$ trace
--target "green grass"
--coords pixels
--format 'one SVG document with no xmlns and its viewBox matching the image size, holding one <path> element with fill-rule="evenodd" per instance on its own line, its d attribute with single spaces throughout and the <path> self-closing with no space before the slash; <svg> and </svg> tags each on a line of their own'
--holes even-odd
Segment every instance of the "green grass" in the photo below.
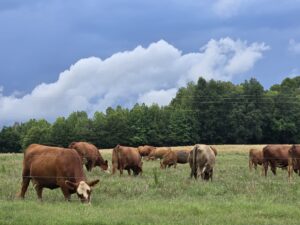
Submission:
<svg viewBox="0 0 300 225">
<path fill-rule="evenodd" d="M 65 202 L 60 189 L 51 190 L 45 189 L 43 194 L 44 202 L 38 202 L 34 188 L 30 185 L 24 201 L 15 199 L 15 194 L 20 190 L 22 163 L 22 155 L 10 154 L 0 155 L 0 224 L 299 224 L 300 218 L 299 210 L 300 206 L 300 178 L 295 175 L 292 183 L 287 183 L 287 171 L 278 170 L 277 177 L 271 174 L 266 178 L 260 176 L 260 171 L 249 173 L 247 152 L 222 152 L 222 147 L 218 147 L 219 152 L 213 182 L 204 182 L 189 179 L 189 165 L 178 165 L 176 169 L 159 170 L 159 161 L 151 162 L 144 161 L 144 174 L 140 177 L 129 177 L 126 172 L 122 177 L 103 173 L 97 168 L 86 174 L 90 180 L 100 178 L 100 184 L 93 190 L 91 206 L 82 204 L 78 201 L 76 194 L 72 196 L 72 202 Z M 105 158 L 109 159 L 110 155 L 106 153 Z"/>
</svg>

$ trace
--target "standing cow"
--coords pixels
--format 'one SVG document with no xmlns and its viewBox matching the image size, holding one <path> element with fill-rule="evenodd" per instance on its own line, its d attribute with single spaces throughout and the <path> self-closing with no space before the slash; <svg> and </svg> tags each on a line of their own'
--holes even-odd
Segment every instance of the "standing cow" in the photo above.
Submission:
<svg viewBox="0 0 300 225">
<path fill-rule="evenodd" d="M 268 166 L 270 165 L 272 173 L 275 175 L 276 175 L 276 168 L 286 169 L 288 165 L 288 162 L 290 145 L 267 145 L 267 146 L 263 148 L 263 161 L 264 171 L 264 175 L 267 176 Z"/>
<path fill-rule="evenodd" d="M 193 175 L 196 180 L 198 177 L 198 171 L 200 174 L 202 179 L 204 180 L 208 180 L 213 178 L 213 171 L 215 163 L 215 154 L 213 150 L 210 146 L 202 144 L 196 144 L 191 152 L 190 151 L 189 158 L 189 162 L 191 170 L 190 176 L 192 179 Z"/>
<path fill-rule="evenodd" d="M 136 177 L 139 173 L 142 173 L 142 164 L 141 157 L 137 149 L 137 148 L 128 147 L 124 146 L 117 145 L 113 150 L 112 155 L 112 171 L 113 175 L 115 173 L 117 168 L 120 172 L 120 175 L 122 175 L 124 169 L 127 170 L 129 175 L 131 175 L 131 169 Z"/>
<path fill-rule="evenodd" d="M 249 170 L 252 171 L 253 166 L 255 170 L 257 169 L 257 165 L 262 165 L 263 163 L 263 154 L 262 150 L 256 149 L 250 149 L 249 152 Z"/>
<path fill-rule="evenodd" d="M 290 181 L 292 174 L 293 169 L 296 174 L 297 172 L 300 177 L 300 145 L 293 145 L 289 150 L 288 155 L 289 153 L 288 168 L 288 175 L 289 181 Z"/>
<path fill-rule="evenodd" d="M 170 151 L 166 153 L 163 157 L 162 162 L 161 160 L 160 165 L 161 169 L 165 169 L 167 166 L 170 167 L 173 165 L 175 169 L 176 168 L 177 162 L 177 155 L 175 151 L 170 150 Z"/>
<path fill-rule="evenodd" d="M 108 161 L 106 160 L 104 161 L 98 149 L 92 144 L 85 142 L 72 142 L 69 146 L 69 148 L 74 149 L 76 150 L 85 162 L 86 169 L 89 171 L 91 171 L 93 167 L 99 166 L 102 170 L 107 171 L 108 169 Z"/>
<path fill-rule="evenodd" d="M 87 182 L 82 166 L 82 160 L 79 155 L 75 150 L 55 147 L 51 147 L 37 144 L 33 144 L 28 147 L 24 153 L 22 179 L 22 186 L 19 195 L 22 199 L 24 197 L 31 179 L 39 199 L 42 200 L 42 192 L 44 188 L 54 189 L 60 187 L 66 200 L 70 200 L 71 194 L 76 193 L 82 202 L 90 202 L 91 188 L 99 182 L 99 180 L 95 180 L 91 182 Z"/>
</svg>

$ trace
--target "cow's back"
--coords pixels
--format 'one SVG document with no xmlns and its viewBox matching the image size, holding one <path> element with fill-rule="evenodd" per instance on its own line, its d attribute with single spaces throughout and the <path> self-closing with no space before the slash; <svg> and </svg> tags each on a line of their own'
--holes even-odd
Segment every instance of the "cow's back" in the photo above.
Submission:
<svg viewBox="0 0 300 225">
<path fill-rule="evenodd" d="M 275 164 L 275 162 L 278 167 L 285 167 L 288 165 L 289 149 L 292 147 L 289 145 L 267 145 L 267 146 L 263 148 L 263 161 L 265 162 L 269 162 Z"/>
<path fill-rule="evenodd" d="M 171 148 L 169 147 L 155 147 L 157 148 L 153 149 L 149 155 L 149 157 L 153 158 L 157 158 L 155 159 L 159 158 L 162 159 L 164 155 L 170 151 L 171 151 Z"/>
<path fill-rule="evenodd" d="M 197 160 L 200 165 L 200 167 L 207 165 L 210 165 L 208 166 L 213 167 L 215 163 L 215 153 L 211 147 L 207 145 L 200 145 L 199 151 L 197 155 Z"/>
<path fill-rule="evenodd" d="M 137 162 L 141 161 L 141 157 L 139 153 L 137 148 L 122 146 L 119 149 L 119 155 L 120 155 L 122 159 L 124 164 L 128 165 L 135 164 Z"/>
<path fill-rule="evenodd" d="M 139 152 L 141 156 L 148 156 L 155 147 L 153 146 L 145 145 L 143 146 L 139 146 L 138 148 L 138 152 Z"/>
<path fill-rule="evenodd" d="M 24 169 L 28 171 L 32 177 L 42 177 L 46 178 L 67 177 L 83 176 L 81 158 L 75 150 L 56 147 L 45 146 L 43 145 L 33 144 L 28 147 L 24 153 L 24 159 L 23 161 Z M 49 178 L 47 182 L 52 182 Z"/>
</svg>

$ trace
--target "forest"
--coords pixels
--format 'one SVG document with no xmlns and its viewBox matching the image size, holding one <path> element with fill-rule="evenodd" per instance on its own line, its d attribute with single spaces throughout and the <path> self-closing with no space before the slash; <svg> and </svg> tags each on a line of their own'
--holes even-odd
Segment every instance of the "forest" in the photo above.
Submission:
<svg viewBox="0 0 300 225">
<path fill-rule="evenodd" d="M 166 106 L 136 104 L 130 109 L 119 106 L 107 108 L 105 112 L 96 111 L 91 118 L 85 111 L 72 112 L 68 117 L 58 117 L 52 124 L 44 119 L 31 119 L 26 122 L 16 122 L 11 126 L 3 126 L 0 133 L 0 152 L 20 152 L 33 142 L 47 145 L 67 147 L 73 141 L 87 141 L 93 143 L 99 148 L 111 148 L 118 144 L 136 146 L 147 144 L 157 146 L 165 146 L 192 145 L 196 143 L 217 144 L 239 144 L 300 143 L 300 76 L 297 77 L 284 79 L 281 84 L 275 84 L 267 90 L 254 78 L 247 80 L 240 84 L 234 84 L 230 82 L 211 80 L 207 81 L 200 77 L 197 83 L 192 82 L 178 90 L 175 98 Z"/>
</svg>

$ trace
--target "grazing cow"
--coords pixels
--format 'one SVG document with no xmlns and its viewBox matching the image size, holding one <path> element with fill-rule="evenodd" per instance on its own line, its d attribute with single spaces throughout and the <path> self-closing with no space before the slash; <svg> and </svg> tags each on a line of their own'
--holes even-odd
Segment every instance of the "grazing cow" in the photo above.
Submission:
<svg viewBox="0 0 300 225">
<path fill-rule="evenodd" d="M 249 152 L 249 169 L 251 172 L 253 167 L 254 167 L 256 171 L 257 168 L 257 165 L 262 165 L 263 163 L 263 154 L 262 150 L 256 149 L 250 149 Z"/>
<path fill-rule="evenodd" d="M 33 144 L 28 147 L 24 153 L 22 180 L 22 186 L 19 195 L 22 199 L 24 197 L 31 179 L 39 199 L 42 200 L 42 192 L 44 188 L 54 189 L 60 187 L 64 195 L 65 199 L 69 201 L 71 194 L 76 193 L 82 202 L 90 202 L 91 188 L 99 182 L 99 180 L 95 180 L 91 182 L 87 182 L 82 166 L 82 160 L 79 155 L 75 150 L 56 147 L 51 147 L 37 144 Z"/>
<path fill-rule="evenodd" d="M 161 169 L 165 169 L 167 166 L 170 167 L 173 165 L 175 169 L 176 168 L 177 162 L 177 155 L 175 151 L 170 150 L 170 151 L 166 153 L 163 157 L 163 159 L 160 163 L 161 167 Z"/>
<path fill-rule="evenodd" d="M 108 171 L 108 161 L 106 160 L 104 161 L 98 149 L 92 144 L 85 142 L 72 142 L 69 146 L 69 148 L 74 149 L 76 150 L 85 162 L 86 169 L 89 171 L 93 170 L 91 169 L 97 166 L 101 167 L 102 170 L 107 171 Z"/>
<path fill-rule="evenodd" d="M 289 150 L 288 170 L 288 174 L 289 182 L 292 174 L 292 170 L 300 176 L 300 145 L 292 145 L 292 146 Z"/>
<path fill-rule="evenodd" d="M 288 165 L 289 151 L 289 149 L 292 147 L 289 145 L 267 145 L 267 146 L 263 148 L 262 153 L 263 151 L 263 159 L 264 175 L 267 176 L 268 165 L 269 166 L 270 165 L 272 173 L 275 175 L 276 175 L 276 167 L 278 167 L 282 169 L 286 169 Z"/>
<path fill-rule="evenodd" d="M 113 175 L 115 173 L 117 168 L 120 172 L 120 175 L 122 175 L 124 169 L 127 170 L 129 175 L 131 175 L 131 169 L 136 177 L 139 173 L 142 173 L 142 164 L 141 157 L 137 149 L 137 148 L 128 147 L 124 146 L 117 145 L 113 150 L 112 155 L 112 171 Z"/>
<path fill-rule="evenodd" d="M 162 159 L 165 154 L 171 150 L 171 148 L 169 147 L 155 147 L 157 148 L 153 149 L 152 150 L 148 156 L 147 160 L 152 159 L 150 160 L 158 159 Z"/>
<path fill-rule="evenodd" d="M 139 154 L 143 157 L 146 156 L 148 156 L 153 149 L 155 149 L 155 147 L 153 146 L 145 145 L 143 146 L 139 146 L 138 149 Z"/>
<path fill-rule="evenodd" d="M 188 162 L 188 157 L 191 150 L 178 150 L 177 152 L 176 150 L 177 159 L 177 163 L 184 164 Z"/>
<path fill-rule="evenodd" d="M 201 144 L 196 144 L 193 149 L 189 154 L 189 162 L 191 170 L 190 176 L 192 179 L 193 175 L 196 180 L 198 177 L 198 169 L 203 180 L 208 180 L 213 178 L 213 171 L 215 163 L 215 154 L 211 147 L 207 145 Z"/>
</svg>

